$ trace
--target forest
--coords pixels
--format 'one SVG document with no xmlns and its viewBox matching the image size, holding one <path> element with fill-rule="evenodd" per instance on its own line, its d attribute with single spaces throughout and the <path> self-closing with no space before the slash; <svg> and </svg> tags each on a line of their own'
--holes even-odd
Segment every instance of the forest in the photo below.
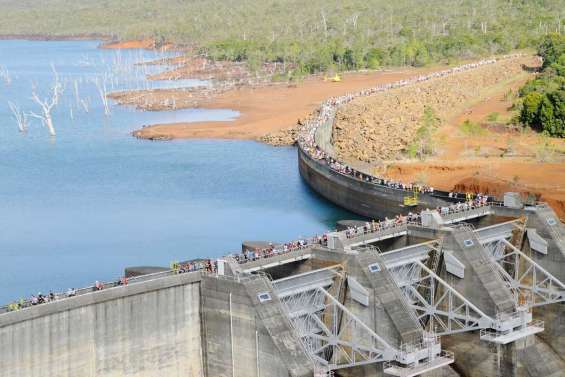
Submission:
<svg viewBox="0 0 565 377">
<path fill-rule="evenodd" d="M 538 48 L 538 54 L 543 60 L 540 74 L 535 79 L 530 81 L 520 90 L 519 94 L 522 100 L 520 119 L 522 123 L 540 131 L 544 132 L 551 136 L 565 137 L 565 36 L 557 34 L 552 34 L 545 37 Z"/>
<path fill-rule="evenodd" d="M 30 35 L 48 37 L 102 35 L 117 39 L 141 38 L 148 37 L 190 47 L 214 59 L 237 61 L 247 61 L 252 69 L 258 67 L 264 62 L 278 62 L 283 64 L 286 71 L 296 75 L 332 70 L 336 71 L 408 65 L 420 66 L 439 61 L 451 63 L 461 59 L 508 52 L 515 49 L 533 48 L 549 33 L 565 33 L 562 21 L 565 16 L 565 0 L 399 0 L 392 2 L 385 0 L 107 0 L 93 2 L 88 0 L 0 0 L 0 35 Z"/>
</svg>

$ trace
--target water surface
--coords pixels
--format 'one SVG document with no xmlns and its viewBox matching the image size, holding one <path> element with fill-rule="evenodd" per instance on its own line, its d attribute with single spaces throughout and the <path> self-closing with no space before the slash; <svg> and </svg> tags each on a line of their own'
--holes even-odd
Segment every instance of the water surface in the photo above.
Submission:
<svg viewBox="0 0 565 377">
<path fill-rule="evenodd" d="M 136 50 L 121 52 L 118 59 L 115 51 L 97 49 L 97 42 L 54 42 L 0 41 L 0 66 L 7 67 L 13 81 L 8 85 L 0 81 L 0 267 L 0 303 L 34 293 L 92 284 L 96 280 L 115 279 L 127 265 L 168 265 L 170 261 L 209 256 L 219 256 L 241 248 L 241 241 L 246 239 L 284 241 L 321 232 L 334 226 L 336 220 L 353 216 L 318 197 L 301 181 L 297 169 L 297 157 L 295 148 L 275 148 L 250 141 L 223 141 L 213 140 L 154 142 L 136 139 L 130 136 L 131 131 L 145 124 L 175 121 L 227 120 L 239 116 L 234 111 L 193 109 L 171 112 L 142 112 L 131 108 L 112 106 L 112 115 L 106 117 L 93 80 L 105 77 L 114 89 L 180 85 L 171 82 L 145 83 L 140 73 L 129 72 L 126 64 L 153 57 L 150 52 Z M 57 136 L 53 139 L 36 119 L 26 134 L 20 133 L 7 105 L 10 100 L 29 112 L 40 110 L 30 99 L 32 84 L 45 96 L 48 92 L 54 76 L 51 64 L 65 85 L 65 93 L 54 115 Z M 88 102 L 88 113 L 79 105 L 73 88 L 79 80 L 79 98 Z M 197 80 L 187 80 L 179 84 L 185 86 L 208 84 Z"/>
</svg>

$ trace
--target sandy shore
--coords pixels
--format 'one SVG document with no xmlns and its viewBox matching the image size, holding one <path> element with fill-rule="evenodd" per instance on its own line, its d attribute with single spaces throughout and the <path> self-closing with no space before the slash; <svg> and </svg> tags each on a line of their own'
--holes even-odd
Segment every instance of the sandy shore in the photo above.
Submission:
<svg viewBox="0 0 565 377">
<path fill-rule="evenodd" d="M 158 46 L 155 40 L 151 38 L 146 38 L 148 39 L 136 40 L 111 41 L 101 44 L 99 47 L 103 49 L 146 49 L 151 50 L 158 49 L 164 51 L 177 49 L 173 44 L 167 43 Z"/>
<path fill-rule="evenodd" d="M 230 109 L 240 112 L 240 117 L 230 122 L 208 122 L 163 124 L 149 126 L 135 132 L 135 136 L 148 139 L 207 138 L 240 139 L 256 139 L 266 134 L 293 126 L 301 119 L 305 118 L 316 109 L 321 102 L 329 97 L 339 95 L 384 83 L 392 82 L 433 70 L 433 68 L 419 69 L 406 69 L 378 72 L 345 74 L 340 83 L 328 82 L 318 77 L 308 79 L 296 86 L 276 85 L 253 88 L 249 87 L 229 90 L 210 99 L 204 99 L 198 102 L 200 107 L 212 109 Z M 171 96 L 170 91 L 155 92 L 155 101 L 160 101 L 159 96 Z"/>
</svg>

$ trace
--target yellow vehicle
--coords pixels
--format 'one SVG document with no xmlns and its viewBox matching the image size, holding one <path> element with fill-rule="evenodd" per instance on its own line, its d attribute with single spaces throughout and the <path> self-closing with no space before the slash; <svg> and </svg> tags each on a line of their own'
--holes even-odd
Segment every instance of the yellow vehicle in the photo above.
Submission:
<svg viewBox="0 0 565 377">
<path fill-rule="evenodd" d="M 326 76 L 324 77 L 324 81 L 339 82 L 341 82 L 341 78 L 339 74 L 336 73 L 333 77 L 329 78 Z"/>
<path fill-rule="evenodd" d="M 416 189 L 414 189 L 413 194 L 412 196 L 407 196 L 403 198 L 403 202 L 404 206 L 409 207 L 414 207 L 418 205 L 418 197 L 419 191 Z"/>
</svg>

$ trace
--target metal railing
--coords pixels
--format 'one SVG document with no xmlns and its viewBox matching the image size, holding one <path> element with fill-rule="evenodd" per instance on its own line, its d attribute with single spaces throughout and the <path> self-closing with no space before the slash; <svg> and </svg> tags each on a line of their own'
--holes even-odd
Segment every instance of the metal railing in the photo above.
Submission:
<svg viewBox="0 0 565 377">
<path fill-rule="evenodd" d="M 21 310 L 36 306 L 47 305 L 51 303 L 91 293 L 93 293 L 127 285 L 133 285 L 145 282 L 179 274 L 178 270 L 168 270 L 129 278 L 128 277 L 127 284 L 122 284 L 118 281 L 101 282 L 103 289 L 97 289 L 96 286 L 89 286 L 73 290 L 71 295 L 66 292 L 61 292 L 53 293 L 55 298 L 42 303 L 32 304 L 30 299 L 23 300 L 22 302 L 18 302 L 18 308 L 16 309 L 10 310 L 10 304 L 6 305 L 0 307 L 0 314 L 13 311 Z M 186 273 L 201 273 L 203 270 L 195 270 L 197 271 L 183 272 Z"/>
<path fill-rule="evenodd" d="M 353 239 L 367 235 L 385 234 L 395 231 L 399 228 L 406 228 L 408 221 L 403 221 L 399 223 L 392 221 L 388 225 L 385 221 L 376 223 L 378 228 L 376 229 L 371 229 L 373 223 L 368 223 L 370 224 L 368 229 L 364 229 L 368 226 L 360 226 L 351 228 L 350 231 L 352 230 L 356 232 L 345 237 L 348 239 Z M 347 235 L 347 230 L 339 232 L 342 233 L 346 233 Z"/>
<path fill-rule="evenodd" d="M 247 258 L 242 260 L 238 260 L 239 265 L 244 265 L 250 263 L 262 260 L 273 258 L 280 256 L 287 256 L 298 253 L 305 250 L 309 249 L 316 245 L 320 245 L 321 244 L 308 243 L 291 249 L 287 251 L 278 251 L 277 252 L 275 248 L 271 253 L 267 254 L 261 254 L 252 258 Z"/>
<path fill-rule="evenodd" d="M 402 365 L 395 361 L 387 361 L 383 363 L 383 369 L 386 374 L 388 369 L 388 373 L 398 377 L 402 377 L 413 376 L 416 371 L 421 372 L 418 375 L 425 372 L 427 368 L 435 368 L 433 363 L 439 360 L 443 361 L 447 361 L 448 364 L 453 362 L 455 360 L 453 352 L 446 350 L 442 349 L 439 354 L 435 355 L 424 361 L 419 362 L 412 365 Z"/>
<path fill-rule="evenodd" d="M 514 329 L 505 331 L 497 331 L 491 328 L 482 328 L 479 334 L 481 340 L 486 340 L 493 341 L 500 338 L 508 335 L 519 330 Z M 543 320 L 533 320 L 526 324 L 525 328 L 539 328 L 543 330 L 545 325 Z"/>
</svg>

